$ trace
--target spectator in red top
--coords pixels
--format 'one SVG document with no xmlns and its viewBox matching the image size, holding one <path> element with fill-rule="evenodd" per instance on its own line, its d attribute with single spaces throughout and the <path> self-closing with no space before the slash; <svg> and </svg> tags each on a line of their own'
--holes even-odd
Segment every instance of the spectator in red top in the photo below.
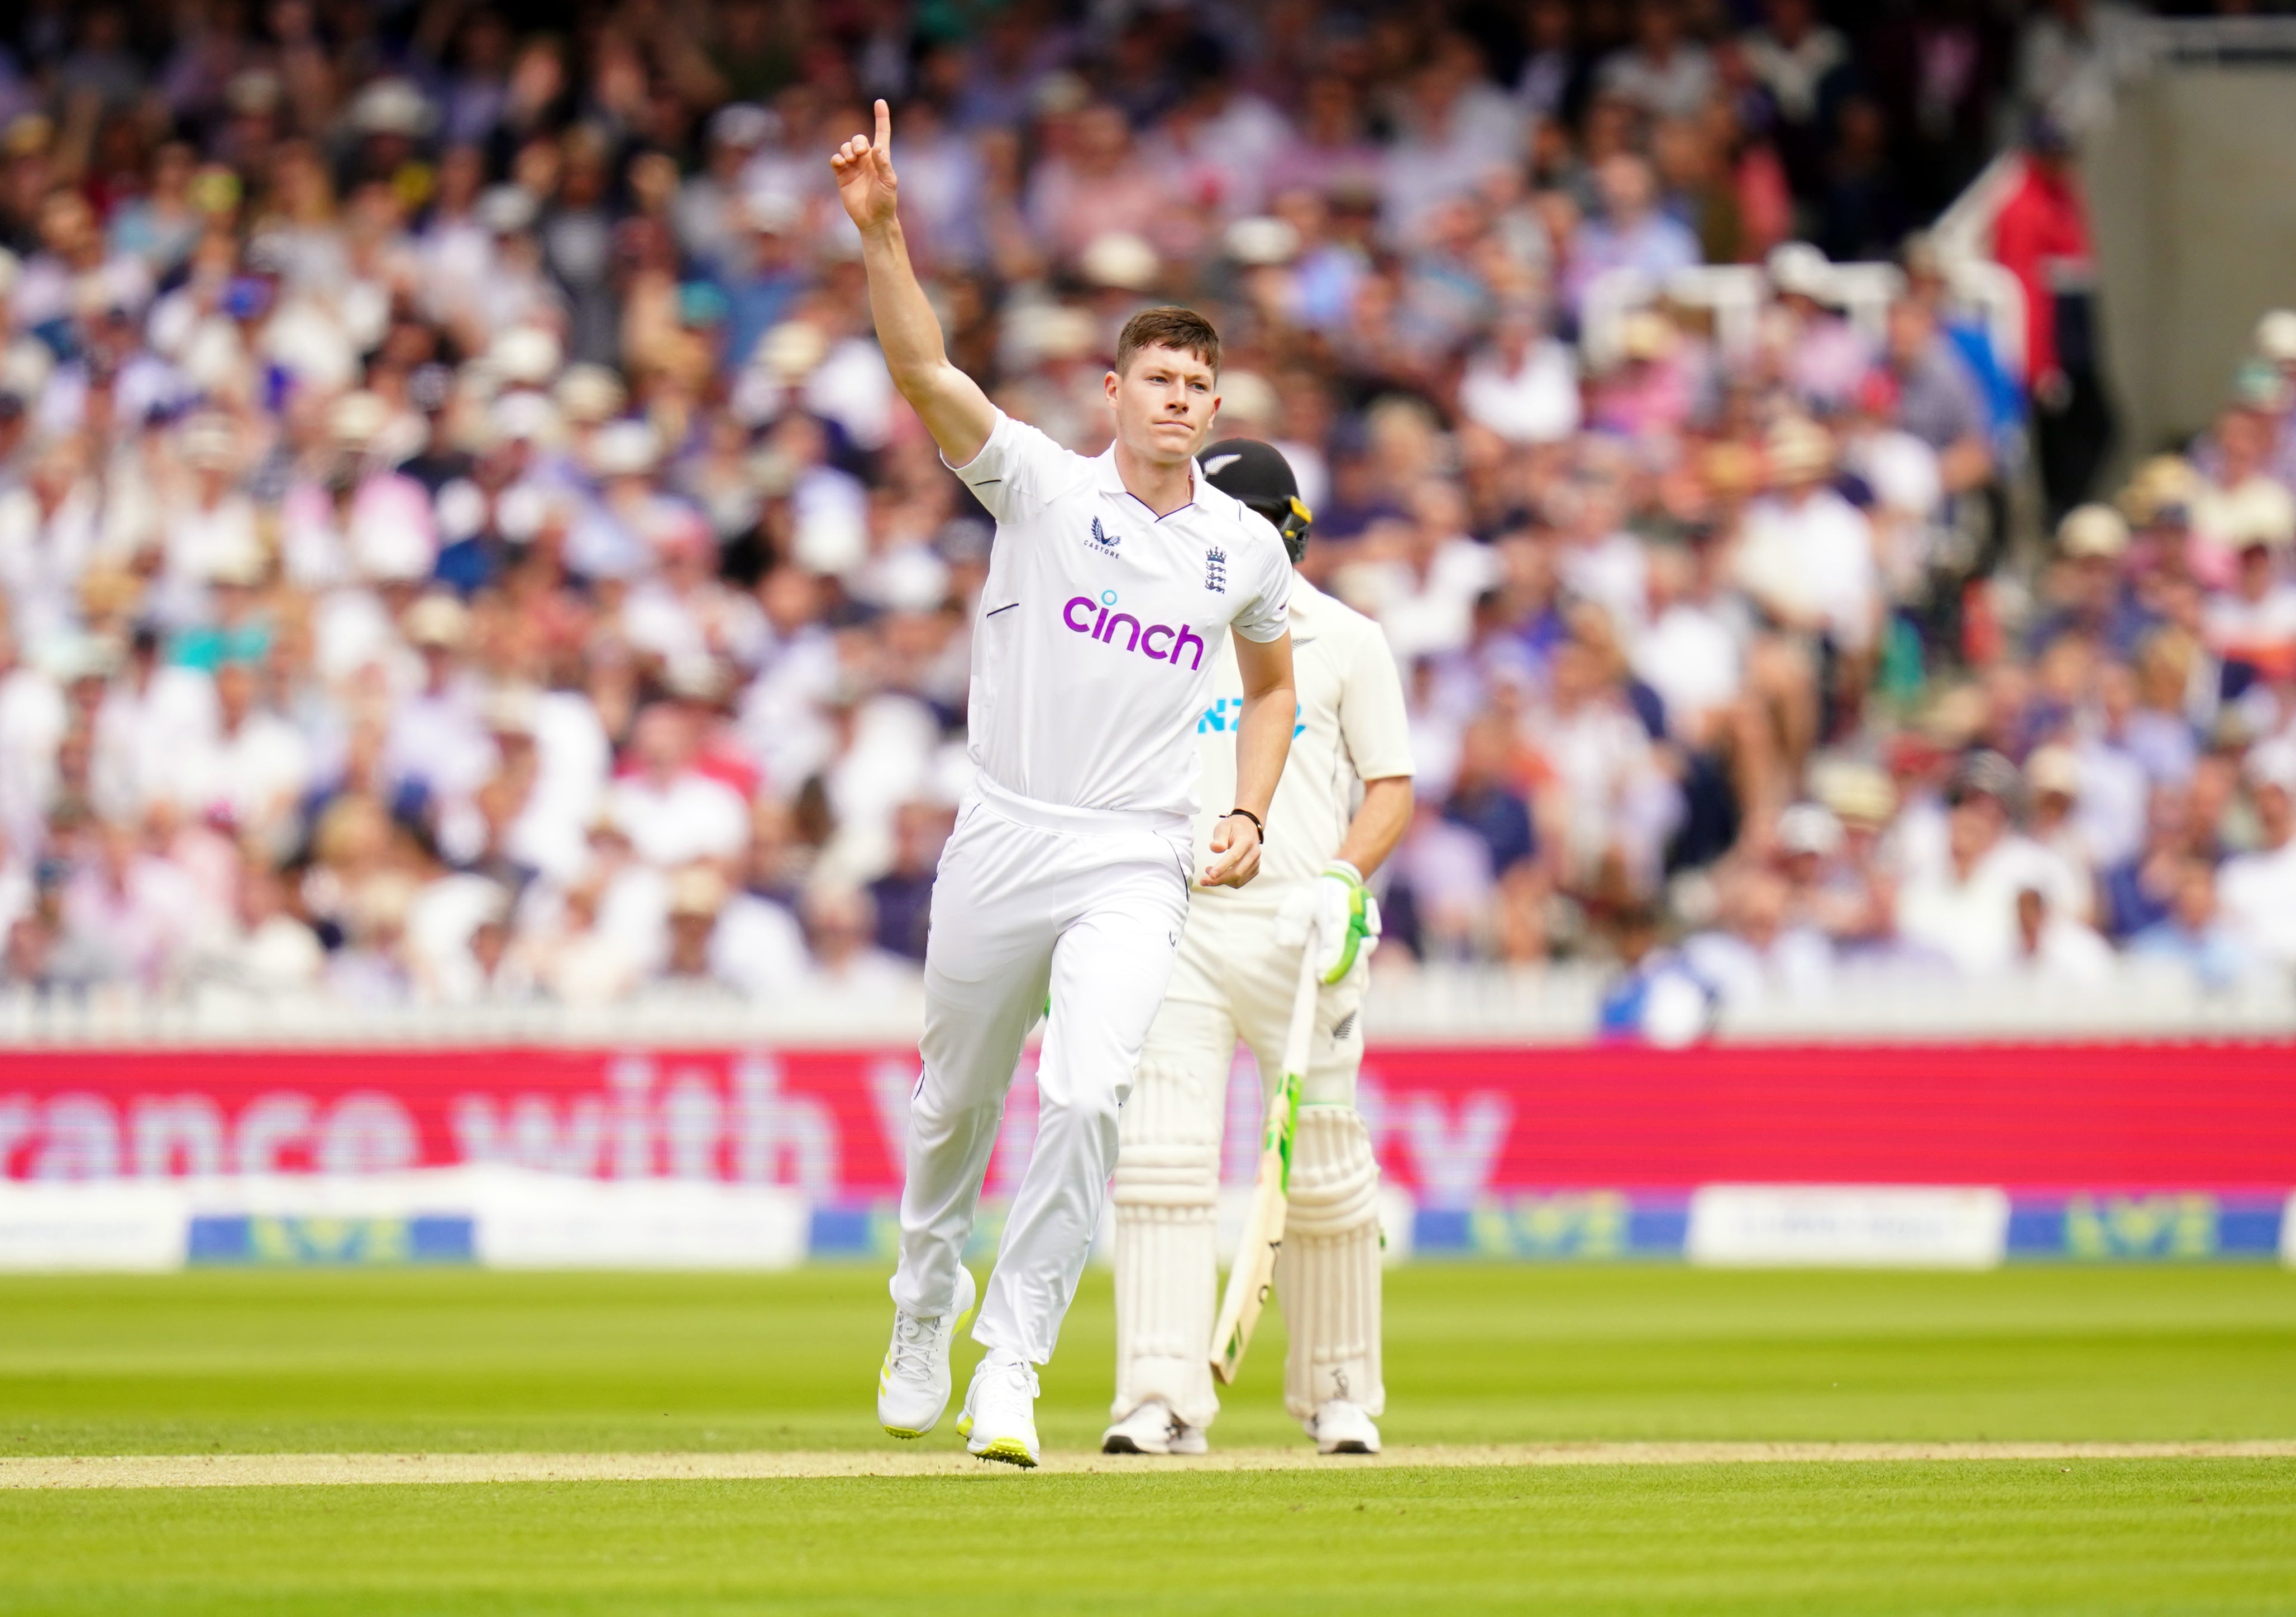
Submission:
<svg viewBox="0 0 2296 1617">
<path fill-rule="evenodd" d="M 2113 437 L 2113 419 L 2100 378 L 2094 296 L 2095 276 L 2085 204 L 2071 170 L 2070 144 L 2063 129 L 2046 115 L 2036 117 L 2028 129 L 2021 173 L 1995 221 L 1995 257 L 2016 275 L 2024 290 L 2027 312 L 2027 384 L 2033 412 L 2038 466 L 2051 526 L 2087 497 Z"/>
</svg>

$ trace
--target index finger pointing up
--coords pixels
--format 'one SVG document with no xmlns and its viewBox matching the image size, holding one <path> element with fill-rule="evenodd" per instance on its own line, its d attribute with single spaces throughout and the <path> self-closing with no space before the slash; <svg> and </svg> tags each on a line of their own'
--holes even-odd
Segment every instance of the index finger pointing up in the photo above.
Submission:
<svg viewBox="0 0 2296 1617">
<path fill-rule="evenodd" d="M 890 122 L 889 103 L 880 97 L 875 102 L 875 132 L 874 147 L 880 152 L 890 157 Z"/>
</svg>

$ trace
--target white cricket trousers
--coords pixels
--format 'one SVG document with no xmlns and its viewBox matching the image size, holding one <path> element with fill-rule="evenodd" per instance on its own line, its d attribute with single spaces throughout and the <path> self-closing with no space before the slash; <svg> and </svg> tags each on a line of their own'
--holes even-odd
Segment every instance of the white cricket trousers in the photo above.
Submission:
<svg viewBox="0 0 2296 1617">
<path fill-rule="evenodd" d="M 925 968 L 927 1002 L 920 1078 L 910 1112 L 894 1302 L 914 1315 L 938 1315 L 947 1311 L 1023 1041 L 1050 996 L 1050 1016 L 1037 1065 L 1038 1129 L 972 1333 L 980 1343 L 1046 1363 L 1090 1251 L 1117 1156 L 1119 1110 L 1168 979 L 1185 921 L 1192 844 L 1189 821 L 1178 815 L 1067 809 L 1016 797 L 982 781 L 966 804 L 937 869 Z"/>
</svg>

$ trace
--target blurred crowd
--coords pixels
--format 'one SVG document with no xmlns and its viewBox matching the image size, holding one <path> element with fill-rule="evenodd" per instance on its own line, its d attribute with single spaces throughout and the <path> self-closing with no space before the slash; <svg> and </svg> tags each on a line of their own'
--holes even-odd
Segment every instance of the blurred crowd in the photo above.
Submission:
<svg viewBox="0 0 2296 1617">
<path fill-rule="evenodd" d="M 1385 880 L 1391 969 L 1429 961 L 1621 960 L 1614 1025 L 1669 983 L 1701 998 L 1816 995 L 1851 968 L 2098 982 L 2124 951 L 2222 986 L 2296 967 L 2295 314 L 2267 315 L 2220 421 L 2115 493 L 2091 487 L 2112 444 L 2086 314 L 2087 246 L 2068 139 L 2129 13 L 2116 6 L 1651 0 L 1357 9 L 1301 3 L 623 0 L 555 13 L 447 0 L 187 0 L 169 6 L 30 0 L 0 54 L 0 984 L 391 1003 L 880 996 L 914 981 L 934 865 L 964 787 L 968 633 L 992 530 L 889 385 L 825 154 L 889 97 L 908 237 L 958 360 L 1009 410 L 1086 453 L 1106 445 L 1100 376 L 1122 319 L 1155 301 L 1204 308 L 1226 340 L 1222 429 L 1277 443 L 1317 518 L 1305 570 L 1383 625 L 1409 690 L 1421 806 Z M 1923 224 L 2006 144 L 2020 149 L 1995 250 L 2023 290 L 2019 320 L 1972 306 Z M 1670 290 L 1700 265 L 1750 265 L 1763 291 L 1747 331 Z M 1845 306 L 1841 260 L 1897 263 L 1882 303 Z"/>
</svg>

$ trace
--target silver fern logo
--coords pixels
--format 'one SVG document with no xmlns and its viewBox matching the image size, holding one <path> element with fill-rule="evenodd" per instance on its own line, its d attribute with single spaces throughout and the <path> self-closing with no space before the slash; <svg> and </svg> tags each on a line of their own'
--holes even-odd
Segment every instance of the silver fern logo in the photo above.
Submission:
<svg viewBox="0 0 2296 1617">
<path fill-rule="evenodd" d="M 1092 519 L 1088 545 L 1102 554 L 1111 556 L 1118 554 L 1122 535 L 1107 532 L 1098 519 Z"/>
</svg>

